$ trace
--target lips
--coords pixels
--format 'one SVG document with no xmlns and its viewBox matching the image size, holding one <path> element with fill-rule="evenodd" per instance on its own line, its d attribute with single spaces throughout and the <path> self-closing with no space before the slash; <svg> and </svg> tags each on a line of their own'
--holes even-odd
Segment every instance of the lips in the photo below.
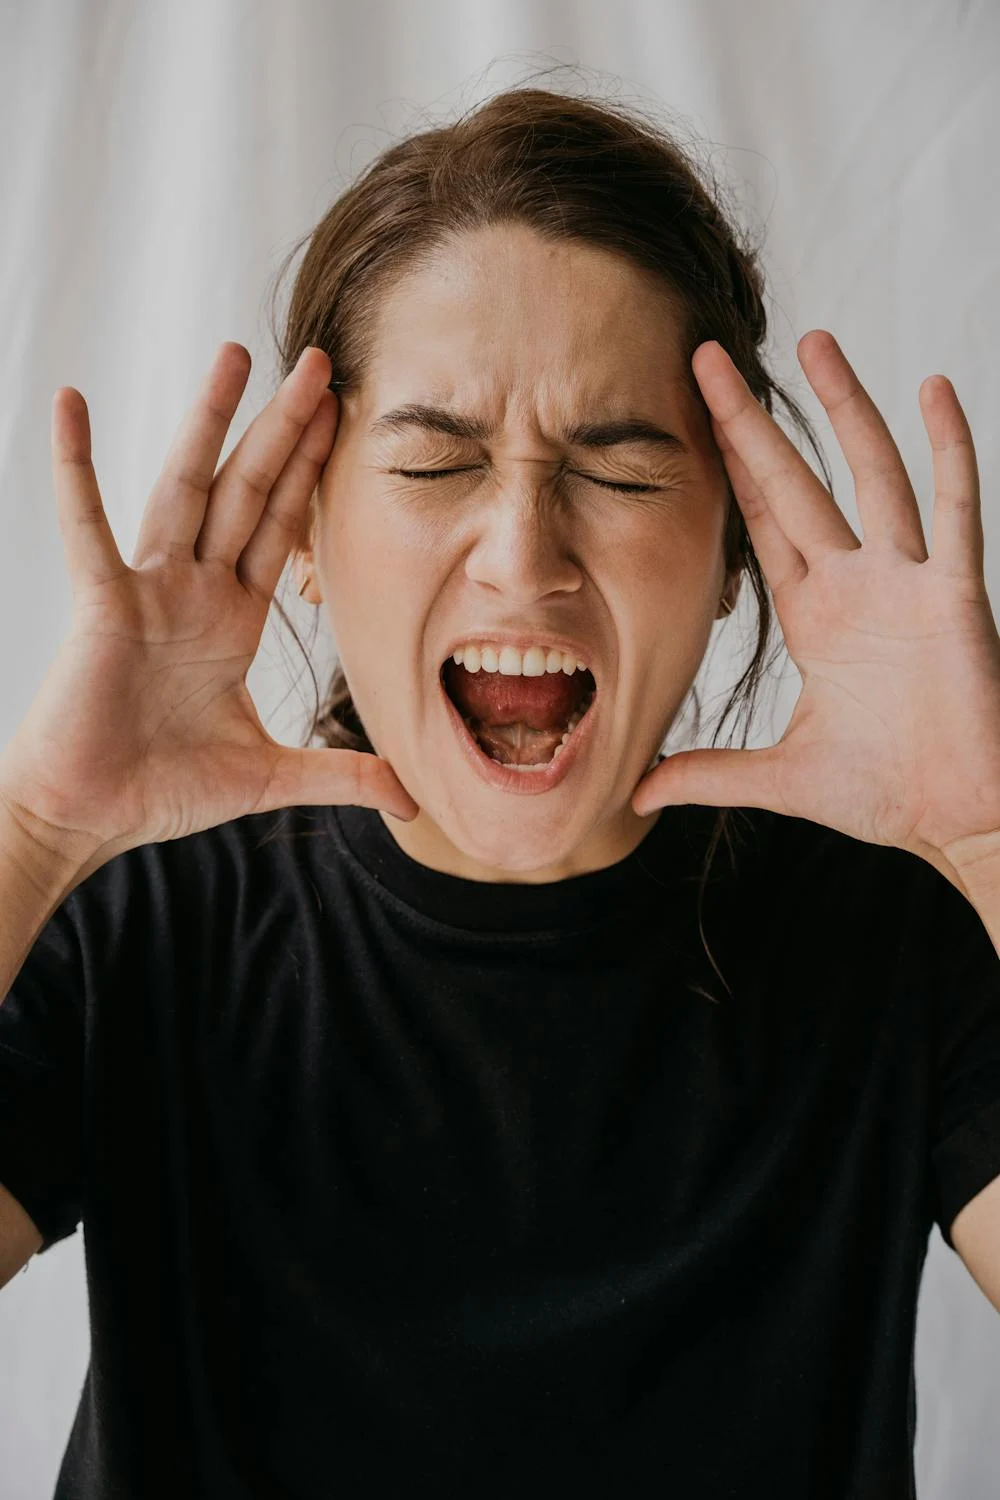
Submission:
<svg viewBox="0 0 1000 1500">
<path fill-rule="evenodd" d="M 570 638 L 550 631 L 545 624 L 540 624 L 529 633 L 523 625 L 507 630 L 490 626 L 477 627 L 470 625 L 467 632 L 442 648 L 441 665 L 451 659 L 475 671 L 481 667 L 494 666 L 504 675 L 518 675 L 516 665 L 520 664 L 520 674 L 531 676 L 560 671 L 571 677 L 577 670 L 589 670 L 598 682 L 600 677 L 600 651 L 596 641 Z M 496 661 L 487 663 L 491 655 Z"/>
</svg>

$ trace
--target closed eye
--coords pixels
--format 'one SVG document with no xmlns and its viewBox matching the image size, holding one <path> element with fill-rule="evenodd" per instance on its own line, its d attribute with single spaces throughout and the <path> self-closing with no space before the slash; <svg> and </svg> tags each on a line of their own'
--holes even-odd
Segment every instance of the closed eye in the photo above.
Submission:
<svg viewBox="0 0 1000 1500">
<path fill-rule="evenodd" d="M 598 486 L 615 490 L 625 493 L 649 493 L 658 490 L 659 486 L 647 484 L 632 484 L 618 483 L 602 480 L 592 476 L 581 474 L 581 477 Z"/>
<path fill-rule="evenodd" d="M 648 484 L 631 484 L 611 482 L 581 473 L 579 477 L 586 479 L 597 486 L 625 493 L 648 493 L 660 490 L 660 486 Z M 435 470 L 419 470 L 393 469 L 388 472 L 414 479 L 433 479 L 472 471 L 473 467 Z"/>
</svg>

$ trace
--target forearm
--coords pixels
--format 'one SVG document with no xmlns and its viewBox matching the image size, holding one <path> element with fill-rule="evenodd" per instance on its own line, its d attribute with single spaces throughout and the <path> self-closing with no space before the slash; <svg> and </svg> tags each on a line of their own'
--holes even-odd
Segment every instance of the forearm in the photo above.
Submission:
<svg viewBox="0 0 1000 1500">
<path fill-rule="evenodd" d="M 33 944 L 54 911 L 77 885 L 115 854 L 113 849 L 82 844 L 52 828 L 6 797 L 0 785 L 0 1005 L 7 996 Z"/>
</svg>

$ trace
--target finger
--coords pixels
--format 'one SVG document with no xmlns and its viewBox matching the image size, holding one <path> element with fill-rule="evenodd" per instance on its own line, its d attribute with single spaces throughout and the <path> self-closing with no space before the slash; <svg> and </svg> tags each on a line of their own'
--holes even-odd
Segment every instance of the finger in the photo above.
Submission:
<svg viewBox="0 0 1000 1500">
<path fill-rule="evenodd" d="M 314 415 L 320 399 L 332 376 L 330 359 L 320 348 L 309 346 L 263 411 L 253 420 L 219 470 L 211 487 L 205 519 L 194 547 L 199 562 L 214 559 L 233 567 L 258 525 L 271 490 Z"/>
<path fill-rule="evenodd" d="M 777 745 L 756 749 L 717 749 L 681 751 L 669 756 L 642 777 L 633 792 L 630 805 L 637 816 L 646 816 L 660 807 L 671 805 L 698 805 L 714 807 L 752 807 L 784 813 L 790 812 L 780 792 L 781 751 Z"/>
<path fill-rule="evenodd" d="M 176 435 L 146 505 L 133 555 L 133 566 L 139 567 L 150 555 L 191 552 L 204 522 L 209 494 L 224 441 L 243 394 L 251 368 L 250 353 L 239 343 L 228 341 L 219 348 Z"/>
<path fill-rule="evenodd" d="M 922 416 L 931 446 L 935 495 L 932 528 L 932 554 L 934 561 L 950 574 L 984 579 L 984 537 L 982 521 L 979 472 L 971 429 L 951 381 L 943 375 L 935 375 L 922 382 L 918 396 Z"/>
<path fill-rule="evenodd" d="M 789 585 L 798 582 L 807 572 L 806 562 L 778 525 L 759 487 L 754 482 L 745 465 L 720 425 L 711 417 L 712 430 L 719 448 L 756 555 L 772 592 L 776 594 Z"/>
<path fill-rule="evenodd" d="M 339 416 L 339 401 L 332 391 L 324 390 L 317 410 L 271 491 L 257 527 L 237 564 L 237 575 L 245 585 L 270 601 L 293 544 L 298 540 L 309 501 L 319 482 L 333 445 Z"/>
<path fill-rule="evenodd" d="M 54 392 L 51 416 L 51 443 L 53 482 L 57 501 L 58 521 L 67 561 L 67 567 L 73 591 L 105 582 L 128 571 L 122 558 L 105 512 L 92 462 L 89 414 L 85 398 L 73 387 L 63 387 Z"/>
<path fill-rule="evenodd" d="M 903 459 L 888 427 L 873 400 L 861 384 L 834 336 L 826 330 L 818 329 L 805 334 L 798 344 L 799 356 L 810 385 L 825 408 L 855 482 L 856 499 L 865 545 L 872 542 L 888 544 L 918 563 L 928 556 L 918 504 Z"/>
<path fill-rule="evenodd" d="M 270 811 L 290 806 L 353 805 L 388 811 L 408 822 L 418 814 L 419 806 L 401 784 L 387 761 L 371 753 L 332 748 L 300 749 L 282 747 L 267 793 L 257 810 Z"/>
<path fill-rule="evenodd" d="M 714 340 L 700 344 L 692 358 L 692 367 L 711 413 L 732 444 L 765 499 L 777 524 L 808 564 L 829 549 L 856 550 L 860 544 L 835 500 L 767 410 L 758 402 L 725 350 Z"/>
</svg>

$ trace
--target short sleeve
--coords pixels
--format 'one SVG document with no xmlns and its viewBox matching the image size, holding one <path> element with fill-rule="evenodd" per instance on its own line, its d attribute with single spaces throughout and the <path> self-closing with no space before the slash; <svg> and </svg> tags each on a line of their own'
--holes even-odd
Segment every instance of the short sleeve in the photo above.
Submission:
<svg viewBox="0 0 1000 1500">
<path fill-rule="evenodd" d="M 969 900 L 929 865 L 933 888 L 924 939 L 929 958 L 933 1023 L 933 1102 L 931 1148 L 931 1170 L 935 1220 L 947 1245 L 955 1249 L 949 1230 L 958 1212 L 1000 1173 L 1000 960 L 984 923 Z"/>
<path fill-rule="evenodd" d="M 82 1213 L 82 1124 L 84 1005 L 84 975 L 80 945 L 73 919 L 73 891 L 43 926 L 0 1008 L 0 1180 L 31 1217 L 43 1238 L 42 1252 L 78 1229 Z"/>
</svg>

